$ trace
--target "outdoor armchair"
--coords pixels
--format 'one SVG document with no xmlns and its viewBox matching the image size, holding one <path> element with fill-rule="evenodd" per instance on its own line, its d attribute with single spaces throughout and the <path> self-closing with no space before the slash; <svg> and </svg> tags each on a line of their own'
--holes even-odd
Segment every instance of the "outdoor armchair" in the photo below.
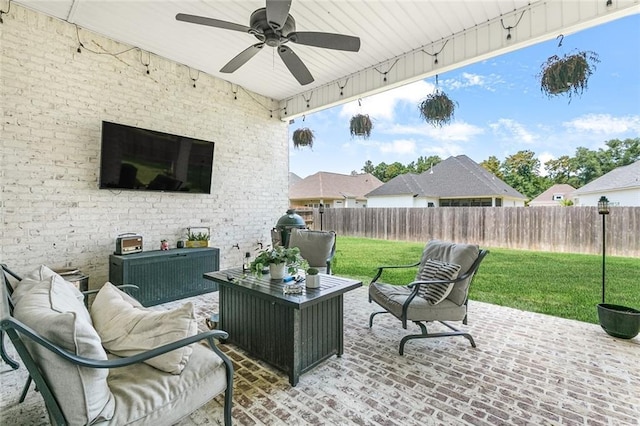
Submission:
<svg viewBox="0 0 640 426">
<path fill-rule="evenodd" d="M 7 334 L 44 400 L 52 424 L 102 424 L 171 425 L 190 414 L 216 396 L 224 392 L 224 425 L 231 425 L 233 366 L 228 357 L 218 349 L 214 340 L 228 338 L 227 333 L 219 330 L 209 331 L 184 337 L 129 356 L 118 356 L 104 350 L 97 328 L 83 302 L 83 295 L 75 287 L 58 276 L 45 274 L 40 281 L 26 278 L 18 283 L 14 291 L 10 291 L 4 272 L 0 274 L 0 329 Z M 177 353 L 186 361 L 181 364 L 179 372 L 169 372 L 151 363 Z M 154 311 L 151 316 L 162 316 L 166 311 Z M 113 286 L 114 291 L 124 294 Z"/>
<path fill-rule="evenodd" d="M 425 247 L 420 261 L 409 265 L 380 266 L 369 287 L 369 301 L 380 305 L 385 310 L 371 313 L 368 326 L 373 327 L 373 319 L 378 314 L 389 313 L 400 320 L 403 328 L 407 330 L 407 323 L 412 322 L 420 327 L 421 333 L 404 336 L 400 341 L 399 352 L 403 356 L 405 343 L 413 339 L 458 336 L 466 337 L 474 348 L 476 345 L 471 335 L 452 326 L 445 321 L 462 321 L 466 326 L 467 322 L 468 292 L 471 282 L 481 263 L 489 251 L 480 249 L 476 245 L 460 244 L 431 240 Z M 379 281 L 385 270 L 419 267 L 414 281 L 406 285 L 391 285 Z M 425 323 L 438 321 L 451 330 L 451 332 L 429 333 Z"/>
<path fill-rule="evenodd" d="M 333 231 L 318 231 L 302 229 L 292 229 L 289 238 L 288 247 L 298 247 L 300 251 L 300 255 L 309 263 L 309 267 L 317 268 L 320 273 L 331 274 L 331 263 L 336 251 L 336 233 Z"/>
</svg>

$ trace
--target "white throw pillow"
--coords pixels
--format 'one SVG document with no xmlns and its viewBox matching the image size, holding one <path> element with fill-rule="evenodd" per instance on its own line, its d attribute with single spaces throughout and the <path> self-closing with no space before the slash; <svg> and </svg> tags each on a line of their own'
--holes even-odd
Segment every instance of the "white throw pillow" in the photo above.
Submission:
<svg viewBox="0 0 640 426">
<path fill-rule="evenodd" d="M 64 281 L 67 284 L 72 288 L 71 292 L 73 293 L 75 298 L 79 300 L 80 302 L 84 302 L 84 296 L 77 288 L 74 284 L 68 281 L 64 280 L 64 278 L 46 266 L 41 264 L 40 266 L 23 277 L 23 280 L 18 283 L 18 286 L 23 285 L 30 282 L 48 281 L 54 276 L 59 278 L 58 282 Z M 14 303 L 18 303 L 14 295 Z"/>
<path fill-rule="evenodd" d="M 82 301 L 77 299 L 77 291 L 73 285 L 67 282 L 58 275 L 54 274 L 48 278 L 41 280 L 26 276 L 14 290 L 15 309 L 14 316 L 42 336 L 76 355 L 97 360 L 107 360 L 107 355 L 93 326 L 88 312 Z M 74 365 L 42 346 L 25 339 L 29 350 L 52 389 L 69 424 L 91 424 L 98 421 L 112 419 L 115 407 L 115 401 L 107 383 L 108 369 L 98 369 L 86 368 Z"/>
<path fill-rule="evenodd" d="M 446 280 L 454 280 L 458 275 L 460 269 L 460 265 L 440 261 L 436 260 L 428 259 L 422 266 L 416 278 L 417 281 Z M 438 284 L 422 284 L 419 290 L 418 295 L 424 298 L 429 302 L 434 305 L 443 301 L 450 293 L 455 283 L 440 283 Z"/>
<path fill-rule="evenodd" d="M 108 281 L 97 294 L 91 308 L 91 315 L 95 327 L 102 340 L 103 346 L 110 352 L 119 356 L 132 356 L 196 334 L 197 328 L 193 304 L 189 302 L 178 308 L 171 310 L 164 310 L 145 308 L 137 300 L 120 290 Z M 149 365 L 172 374 L 180 374 L 186 365 L 193 349 L 190 345 L 144 361 Z"/>
</svg>

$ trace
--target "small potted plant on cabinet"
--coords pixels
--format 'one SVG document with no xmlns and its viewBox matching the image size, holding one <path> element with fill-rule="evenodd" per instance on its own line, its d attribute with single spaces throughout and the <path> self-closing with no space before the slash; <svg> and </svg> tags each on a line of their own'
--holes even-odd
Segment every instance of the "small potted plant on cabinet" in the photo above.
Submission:
<svg viewBox="0 0 640 426">
<path fill-rule="evenodd" d="M 305 259 L 301 257 L 299 248 L 295 247 L 290 248 L 286 248 L 282 246 L 275 247 L 260 251 L 250 265 L 250 270 L 255 274 L 262 274 L 264 269 L 268 268 L 272 279 L 283 279 L 286 272 L 293 275 L 297 273 L 298 269 L 305 269 L 308 265 Z"/>
<path fill-rule="evenodd" d="M 190 248 L 203 247 L 208 247 L 209 244 L 210 234 L 208 231 L 199 231 L 197 232 L 189 229 L 187 235 L 186 247 Z"/>
<path fill-rule="evenodd" d="M 294 130 L 292 139 L 295 148 L 307 147 L 312 148 L 315 137 L 314 133 L 311 129 L 307 128 L 301 128 Z"/>
</svg>

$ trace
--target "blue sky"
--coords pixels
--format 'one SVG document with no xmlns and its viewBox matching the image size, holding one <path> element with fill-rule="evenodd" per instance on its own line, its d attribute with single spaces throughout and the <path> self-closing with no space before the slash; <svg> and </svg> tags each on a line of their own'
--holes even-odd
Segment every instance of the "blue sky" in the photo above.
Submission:
<svg viewBox="0 0 640 426">
<path fill-rule="evenodd" d="M 452 99 L 458 103 L 454 120 L 447 126 L 436 128 L 426 123 L 420 117 L 416 106 L 435 87 L 435 78 L 430 78 L 367 98 L 325 110 L 296 119 L 289 127 L 290 138 L 295 129 L 308 126 L 315 132 L 314 148 L 294 149 L 290 140 L 290 171 L 303 178 L 319 171 L 349 174 L 354 170 L 360 172 L 366 161 L 371 160 L 373 164 L 399 162 L 405 165 L 421 156 L 439 155 L 443 159 L 453 155 L 466 155 L 479 163 L 494 154 L 501 162 L 509 155 L 525 149 L 533 151 L 541 162 L 564 155 L 573 156 L 577 147 L 583 146 L 593 150 L 603 147 L 607 140 L 640 137 L 640 15 L 636 14 L 577 33 L 565 36 L 561 48 L 555 39 L 439 75 L 438 86 Z M 570 104 L 566 96 L 547 97 L 541 92 L 537 77 L 542 63 L 553 54 L 560 56 L 576 50 L 595 51 L 599 56 L 600 62 L 588 82 L 589 87 L 582 95 L 573 97 Z M 370 139 L 351 138 L 349 131 L 349 118 L 356 113 L 370 114 L 374 125 Z"/>
</svg>

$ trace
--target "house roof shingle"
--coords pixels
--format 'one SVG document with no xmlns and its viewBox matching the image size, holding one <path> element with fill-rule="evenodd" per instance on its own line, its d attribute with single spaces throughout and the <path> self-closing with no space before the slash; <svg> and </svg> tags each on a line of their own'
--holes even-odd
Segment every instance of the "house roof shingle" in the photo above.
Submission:
<svg viewBox="0 0 640 426">
<path fill-rule="evenodd" d="M 318 172 L 307 177 L 289 187 L 289 200 L 323 199 L 326 200 L 335 199 L 354 198 L 364 200 L 366 193 L 383 184 L 380 180 L 370 174 L 346 175 L 328 172 Z"/>
<path fill-rule="evenodd" d="M 424 197 L 465 197 L 496 196 L 526 199 L 527 197 L 517 191 L 465 155 L 450 157 L 434 166 L 429 170 L 418 175 L 414 174 L 400 175 L 381 186 L 368 193 L 366 197 L 392 195 L 411 194 Z"/>
<path fill-rule="evenodd" d="M 537 196 L 529 202 L 529 206 L 542 205 L 559 205 L 559 202 L 554 200 L 554 195 L 560 194 L 566 197 L 564 199 L 568 199 L 570 195 L 575 191 L 574 187 L 568 184 L 555 184 Z"/>
<path fill-rule="evenodd" d="M 594 180 L 575 191 L 576 195 L 596 192 L 635 188 L 640 187 L 640 160 L 639 160 L 629 165 L 619 167 Z"/>
</svg>

